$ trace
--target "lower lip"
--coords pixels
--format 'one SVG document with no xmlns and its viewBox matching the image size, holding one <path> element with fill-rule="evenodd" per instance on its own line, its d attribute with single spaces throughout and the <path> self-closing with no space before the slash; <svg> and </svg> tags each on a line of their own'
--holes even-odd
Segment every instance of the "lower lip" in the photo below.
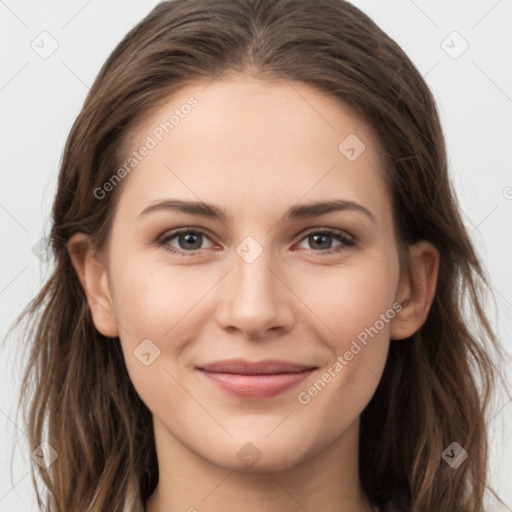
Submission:
<svg viewBox="0 0 512 512">
<path fill-rule="evenodd" d="M 312 369 L 295 373 L 268 374 L 264 375 L 247 375 L 224 373 L 214 373 L 200 370 L 208 379 L 225 392 L 242 398 L 253 399 L 261 399 L 274 397 L 295 386 L 304 380 L 313 373 L 316 369 Z"/>
</svg>

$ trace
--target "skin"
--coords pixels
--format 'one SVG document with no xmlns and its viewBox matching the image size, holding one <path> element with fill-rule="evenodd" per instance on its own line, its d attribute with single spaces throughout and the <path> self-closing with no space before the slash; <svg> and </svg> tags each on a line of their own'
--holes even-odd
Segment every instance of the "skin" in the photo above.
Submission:
<svg viewBox="0 0 512 512">
<path fill-rule="evenodd" d="M 140 146 L 155 127 L 193 94 L 199 105 L 143 159 L 124 181 L 107 246 L 99 252 L 85 234 L 74 234 L 67 247 L 86 293 L 96 328 L 107 337 L 119 336 L 130 377 L 139 395 L 152 412 L 160 476 L 158 487 L 145 505 L 148 512 L 206 511 L 293 512 L 301 510 L 361 512 L 371 510 L 359 483 L 358 466 L 359 417 L 376 390 L 386 362 L 390 340 L 410 337 L 425 321 L 434 296 L 439 260 L 438 250 L 424 240 L 410 247 L 411 270 L 400 269 L 389 193 L 384 182 L 378 143 L 370 127 L 348 108 L 305 84 L 261 81 L 241 74 L 187 87 L 138 127 L 134 150 Z M 256 401 L 230 396 L 206 381 L 195 366 L 236 356 L 254 361 L 271 358 L 319 366 L 307 380 L 275 397 Z M 404 306 L 307 405 L 298 402 L 298 393 L 311 387 L 351 345 L 358 335 L 377 321 L 396 302 Z M 291 221 L 284 214 L 293 205 L 332 199 L 352 200 L 370 210 L 375 220 L 358 211 L 342 211 Z M 168 198 L 212 203 L 225 211 L 227 222 L 164 209 L 139 216 L 150 204 Z M 203 228 L 206 236 L 198 236 L 195 254 L 183 256 L 170 253 L 156 243 L 160 236 L 180 227 Z M 356 246 L 346 246 L 332 236 L 319 248 L 310 236 L 325 228 L 337 229 L 357 239 Z M 356 134 L 367 148 L 352 162 L 337 147 L 350 134 Z M 264 252 L 250 264 L 235 251 L 246 236 L 252 236 Z M 147 367 L 132 352 L 147 338 L 160 349 L 160 355 Z M 237 454 L 249 442 L 258 449 L 245 447 L 261 457 L 250 467 Z M 177 235 L 166 243 L 172 247 L 192 252 Z M 343 249 L 327 255 L 329 245 Z"/>
</svg>

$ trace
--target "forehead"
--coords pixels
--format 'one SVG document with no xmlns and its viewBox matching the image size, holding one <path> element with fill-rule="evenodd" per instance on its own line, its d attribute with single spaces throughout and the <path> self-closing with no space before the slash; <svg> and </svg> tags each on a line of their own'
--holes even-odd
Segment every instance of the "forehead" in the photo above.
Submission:
<svg viewBox="0 0 512 512">
<path fill-rule="evenodd" d="M 232 202 L 233 206 L 244 207 L 249 196 L 253 207 L 264 208 L 299 202 L 301 198 L 314 199 L 346 198 L 383 208 L 387 207 L 388 200 L 378 141 L 371 128 L 348 106 L 303 83 L 280 81 L 265 81 L 242 76 L 185 86 L 137 127 L 131 149 L 140 155 L 125 181 L 121 202 L 133 205 L 168 196 L 219 203 Z M 142 146 L 150 147 L 140 159 Z"/>
</svg>

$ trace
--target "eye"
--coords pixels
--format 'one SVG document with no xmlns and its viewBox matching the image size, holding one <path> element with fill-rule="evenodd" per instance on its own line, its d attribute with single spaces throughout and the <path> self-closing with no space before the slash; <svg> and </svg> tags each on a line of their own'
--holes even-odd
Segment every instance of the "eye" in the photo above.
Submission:
<svg viewBox="0 0 512 512">
<path fill-rule="evenodd" d="M 166 250 L 170 252 L 184 256 L 195 255 L 197 250 L 198 251 L 207 247 L 202 246 L 204 239 L 207 239 L 211 241 L 207 235 L 201 230 L 188 228 L 184 228 L 179 230 L 175 230 L 165 235 L 158 241 L 158 245 L 162 246 Z M 176 239 L 176 243 L 178 247 L 170 243 L 172 239 Z"/>
<path fill-rule="evenodd" d="M 193 256 L 203 249 L 216 246 L 202 229 L 182 228 L 167 233 L 156 242 L 167 251 L 182 256 Z M 323 254 L 329 254 L 339 252 L 357 244 L 356 239 L 344 231 L 331 229 L 314 228 L 307 233 L 305 237 L 302 238 L 300 243 L 308 242 L 312 246 L 306 249 Z M 207 247 L 202 246 L 205 240 L 209 240 L 212 244 Z M 338 241 L 339 243 L 333 247 L 332 242 L 333 239 Z M 175 239 L 174 244 L 170 243 Z"/>
<path fill-rule="evenodd" d="M 320 252 L 328 254 L 344 250 L 348 247 L 356 245 L 356 241 L 355 238 L 340 230 L 326 229 L 320 229 L 316 228 L 312 230 L 301 240 L 309 243 L 312 248 L 313 252 Z M 340 243 L 336 246 L 332 247 L 332 239 L 336 240 Z M 315 249 L 321 249 L 319 251 Z"/>
</svg>

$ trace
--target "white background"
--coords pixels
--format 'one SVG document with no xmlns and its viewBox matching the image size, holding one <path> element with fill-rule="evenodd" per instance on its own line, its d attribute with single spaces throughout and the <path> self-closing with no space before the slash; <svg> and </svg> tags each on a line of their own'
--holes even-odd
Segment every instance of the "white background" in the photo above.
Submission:
<svg viewBox="0 0 512 512">
<path fill-rule="evenodd" d="M 157 1 L 83 0 L 37 2 L 33 0 L 0 0 L 0 43 L 2 48 L 0 74 L 0 174 L 0 224 L 2 232 L 0 258 L 0 336 L 4 336 L 15 316 L 36 292 L 48 274 L 47 265 L 36 257 L 31 248 L 49 231 L 49 218 L 59 164 L 66 138 L 88 90 L 105 59 L 128 30 L 148 13 Z M 512 163 L 509 155 L 512 144 L 512 0 L 386 0 L 356 0 L 356 4 L 402 46 L 425 77 L 437 100 L 446 136 L 451 174 L 469 231 L 488 271 L 496 296 L 496 307 L 489 303 L 488 312 L 508 352 L 512 354 L 512 273 L 510 269 L 512 250 L 510 222 L 512 218 Z M 12 335 L 0 356 L 0 512 L 37 511 L 29 473 L 31 461 L 22 424 L 15 414 L 21 371 L 20 362 L 14 359 L 14 346 L 24 341 Z M 495 488 L 512 511 L 512 489 L 510 485 L 512 445 L 512 406 L 503 395 L 495 405 L 496 416 L 492 420 L 492 450 L 490 462 Z M 32 44 L 51 48 L 51 39 L 43 31 L 49 32 L 59 47 L 45 60 L 32 49 Z M 11 475 L 11 453 L 15 442 L 16 448 Z M 469 48 L 459 56 L 467 43 Z"/>
</svg>

